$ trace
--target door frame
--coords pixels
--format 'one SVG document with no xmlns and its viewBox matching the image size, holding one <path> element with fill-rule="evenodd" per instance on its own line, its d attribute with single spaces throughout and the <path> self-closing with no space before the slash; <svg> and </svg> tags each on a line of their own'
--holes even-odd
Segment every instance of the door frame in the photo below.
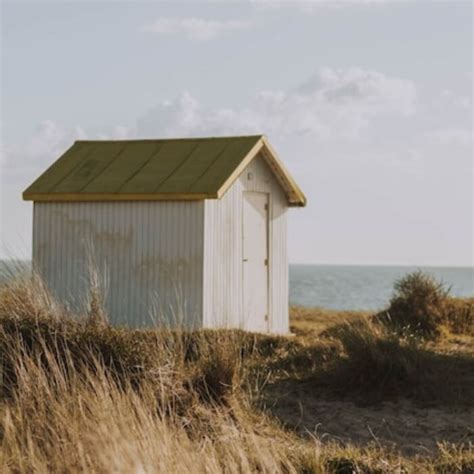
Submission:
<svg viewBox="0 0 474 474">
<path fill-rule="evenodd" d="M 266 237 L 265 241 L 266 245 L 266 304 L 265 327 L 265 332 L 269 334 L 271 327 L 271 322 L 270 273 L 270 267 L 271 263 L 270 258 L 270 221 L 271 197 L 270 192 L 249 190 L 243 190 L 242 193 L 241 220 L 241 247 L 242 249 L 241 253 L 242 289 L 241 293 L 242 309 L 243 314 L 245 314 L 245 277 L 244 266 L 245 262 L 244 257 L 245 214 L 244 210 L 245 202 L 245 194 L 256 194 L 266 196 L 266 214 L 265 225 Z"/>
</svg>

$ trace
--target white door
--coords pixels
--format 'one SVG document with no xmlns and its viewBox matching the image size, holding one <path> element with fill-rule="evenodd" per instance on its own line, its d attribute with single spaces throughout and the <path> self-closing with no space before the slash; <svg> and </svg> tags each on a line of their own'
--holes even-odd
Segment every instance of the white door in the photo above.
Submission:
<svg viewBox="0 0 474 474">
<path fill-rule="evenodd" d="M 244 328 L 252 331 L 265 332 L 269 331 L 268 297 L 268 194 L 257 192 L 243 192 L 243 220 L 242 224 L 243 234 L 243 306 Z"/>
</svg>

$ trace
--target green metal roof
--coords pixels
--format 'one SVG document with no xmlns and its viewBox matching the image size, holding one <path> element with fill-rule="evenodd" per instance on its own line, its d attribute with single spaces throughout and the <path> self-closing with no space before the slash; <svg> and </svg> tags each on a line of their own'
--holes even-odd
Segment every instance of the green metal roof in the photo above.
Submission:
<svg viewBox="0 0 474 474">
<path fill-rule="evenodd" d="M 251 154 L 255 155 L 262 146 L 262 135 L 249 136 L 175 139 L 104 141 L 77 141 L 32 184 L 22 193 L 25 200 L 83 200 L 164 199 L 197 199 L 220 197 L 219 193 L 228 180 Z"/>
</svg>

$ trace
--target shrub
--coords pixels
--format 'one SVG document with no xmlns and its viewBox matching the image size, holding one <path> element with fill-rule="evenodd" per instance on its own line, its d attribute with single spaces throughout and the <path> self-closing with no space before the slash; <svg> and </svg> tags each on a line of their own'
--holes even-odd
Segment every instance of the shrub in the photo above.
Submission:
<svg viewBox="0 0 474 474">
<path fill-rule="evenodd" d="M 341 342 L 343 350 L 343 356 L 335 360 L 335 366 L 329 367 L 327 375 L 328 383 L 342 391 L 361 392 L 377 397 L 384 395 L 396 395 L 412 382 L 419 370 L 421 362 L 417 345 L 413 338 L 401 338 L 383 326 L 365 318 L 343 324 L 333 331 L 333 336 Z"/>
<path fill-rule="evenodd" d="M 474 299 L 469 299 L 451 298 L 451 297 L 446 300 L 445 307 L 445 321 L 446 325 L 450 331 L 456 334 L 469 334 L 474 335 Z"/>
<path fill-rule="evenodd" d="M 420 271 L 407 274 L 394 283 L 394 292 L 387 310 L 379 316 L 381 321 L 400 332 L 416 334 L 423 337 L 432 338 L 439 335 L 441 326 L 446 318 L 446 303 L 448 298 L 449 290 L 443 283 L 439 282 L 431 276 Z"/>
</svg>

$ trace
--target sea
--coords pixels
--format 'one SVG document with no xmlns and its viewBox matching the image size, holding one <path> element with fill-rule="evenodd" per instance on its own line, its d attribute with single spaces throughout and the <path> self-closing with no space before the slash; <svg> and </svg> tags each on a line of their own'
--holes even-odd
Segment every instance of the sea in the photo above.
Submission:
<svg viewBox="0 0 474 474">
<path fill-rule="evenodd" d="M 460 297 L 474 297 L 474 267 L 423 267 L 401 266 L 377 266 L 311 265 L 290 265 L 289 274 L 290 304 L 311 307 L 315 306 L 340 310 L 377 310 L 385 308 L 392 294 L 395 281 L 407 274 L 414 271 L 420 270 L 431 275 L 451 289 L 449 294 Z"/>
<path fill-rule="evenodd" d="M 290 305 L 327 308 L 341 310 L 379 310 L 386 306 L 392 294 L 394 282 L 409 272 L 420 270 L 430 274 L 450 288 L 451 295 L 461 297 L 474 297 L 474 267 L 423 267 L 405 266 L 309 265 L 291 264 L 289 268 L 289 299 Z M 0 261 L 0 282 L 12 277 L 15 273 L 28 270 L 30 266 L 29 262 L 21 261 Z"/>
</svg>

